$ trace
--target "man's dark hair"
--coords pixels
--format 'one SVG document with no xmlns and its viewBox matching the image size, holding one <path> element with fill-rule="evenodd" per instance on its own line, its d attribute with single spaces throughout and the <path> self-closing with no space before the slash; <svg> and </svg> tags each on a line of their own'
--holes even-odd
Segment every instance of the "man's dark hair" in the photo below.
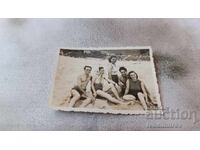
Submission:
<svg viewBox="0 0 200 150">
<path fill-rule="evenodd" d="M 137 80 L 138 78 L 138 74 L 134 71 L 130 71 L 128 74 L 128 78 L 131 79 L 130 75 L 131 73 L 135 73 L 136 75 Z"/>
<path fill-rule="evenodd" d="M 120 67 L 119 70 L 121 72 L 123 70 L 127 72 L 127 69 L 124 67 Z"/>
<path fill-rule="evenodd" d="M 104 67 L 99 67 L 99 71 L 102 69 L 104 69 Z"/>
<path fill-rule="evenodd" d="M 90 68 L 92 71 L 92 67 L 87 65 L 85 66 L 84 67 L 84 71 L 87 67 Z"/>
<path fill-rule="evenodd" d="M 111 56 L 109 59 L 108 57 L 108 60 L 110 63 L 112 58 L 117 58 L 117 56 L 113 56 L 115 55 Z"/>
</svg>

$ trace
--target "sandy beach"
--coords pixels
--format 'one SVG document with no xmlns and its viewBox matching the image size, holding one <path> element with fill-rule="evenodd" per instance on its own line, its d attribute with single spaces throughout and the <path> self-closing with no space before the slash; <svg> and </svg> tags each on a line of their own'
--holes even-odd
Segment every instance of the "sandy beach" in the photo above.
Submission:
<svg viewBox="0 0 200 150">
<path fill-rule="evenodd" d="M 59 60 L 58 65 L 55 81 L 53 93 L 53 98 L 51 102 L 52 107 L 53 106 L 60 107 L 68 107 L 66 106 L 59 105 L 63 103 L 65 100 L 67 95 L 72 87 L 76 84 L 78 75 L 82 74 L 83 73 L 83 69 L 85 65 L 91 65 L 93 69 L 92 70 L 91 74 L 94 75 L 97 73 L 98 67 L 102 66 L 105 68 L 105 72 L 108 65 L 108 60 L 101 59 L 95 58 L 77 58 L 65 56 L 59 56 Z M 128 71 L 129 71 L 133 70 L 137 72 L 140 80 L 144 81 L 145 84 L 153 97 L 156 98 L 156 81 L 154 81 L 153 72 L 150 61 L 118 61 L 117 64 L 119 67 L 122 66 L 127 66 Z M 133 104 L 135 105 L 129 105 L 125 107 L 123 106 L 114 105 L 110 103 L 107 102 L 107 100 L 100 99 L 96 99 L 94 103 L 87 106 L 89 108 L 93 107 L 94 108 L 106 109 L 127 110 L 143 110 L 141 105 L 138 103 Z M 82 102 L 80 101 L 75 105 L 77 106 Z M 107 72 L 104 73 L 107 74 Z M 109 108 L 107 107 L 110 106 Z"/>
</svg>

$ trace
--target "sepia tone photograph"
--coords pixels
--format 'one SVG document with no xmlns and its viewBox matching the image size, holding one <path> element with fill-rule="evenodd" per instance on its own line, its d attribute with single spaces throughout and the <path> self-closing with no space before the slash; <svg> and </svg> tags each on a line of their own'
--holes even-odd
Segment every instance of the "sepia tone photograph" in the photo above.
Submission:
<svg viewBox="0 0 200 150">
<path fill-rule="evenodd" d="M 151 47 L 136 47 L 132 48 L 123 48 L 83 49 L 60 49 L 59 52 L 58 64 L 56 69 L 54 85 L 50 99 L 50 107 L 56 110 L 69 111 L 105 113 L 120 114 L 145 114 L 149 112 L 154 112 L 161 113 L 162 111 L 160 96 L 159 91 L 153 59 L 152 51 Z"/>
<path fill-rule="evenodd" d="M 198 97 L 200 96 L 200 71 L 198 67 L 200 64 L 200 30 L 198 30 L 200 25 L 200 19 L 193 19 L 133 18 L 104 18 L 100 19 L 90 18 L 64 18 L 57 19 L 51 18 L 46 19 L 12 18 L 0 19 L 0 38 L 2 48 L 0 58 L 1 72 L 0 83 L 1 88 L 0 101 L 0 130 L 13 130 L 78 131 L 86 130 L 93 131 L 155 131 L 171 130 L 200 130 L 200 105 Z M 138 74 L 138 78 L 148 91 L 146 95 L 141 90 L 140 82 L 127 81 L 130 70 Z M 94 81 L 100 72 L 103 74 L 100 81 Z M 95 84 L 99 82 L 104 83 L 102 89 L 101 84 Z M 120 79 L 122 77 L 122 82 L 115 83 Z M 111 64 L 115 71 L 111 71 Z M 127 93 L 125 95 L 126 88 L 129 88 Z M 129 87 L 125 83 L 129 82 Z M 87 78 L 87 82 L 83 81 Z M 85 71 L 88 71 L 87 76 Z"/>
</svg>

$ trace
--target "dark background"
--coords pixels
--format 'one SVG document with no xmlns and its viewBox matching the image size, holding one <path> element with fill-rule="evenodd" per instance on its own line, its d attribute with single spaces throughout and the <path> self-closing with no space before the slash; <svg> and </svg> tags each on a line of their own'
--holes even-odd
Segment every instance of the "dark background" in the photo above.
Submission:
<svg viewBox="0 0 200 150">
<path fill-rule="evenodd" d="M 118 49 L 112 48 L 115 50 L 76 50 L 64 49 L 60 49 L 60 55 L 64 56 L 68 56 L 78 58 L 85 58 L 89 57 L 94 58 L 108 59 L 112 56 L 116 56 L 117 58 L 117 60 L 127 60 L 140 61 L 138 60 L 146 61 L 150 61 L 150 49 L 132 49 L 132 51 L 129 47 L 130 50 L 122 49 Z M 128 56 L 130 57 L 127 57 Z"/>
</svg>

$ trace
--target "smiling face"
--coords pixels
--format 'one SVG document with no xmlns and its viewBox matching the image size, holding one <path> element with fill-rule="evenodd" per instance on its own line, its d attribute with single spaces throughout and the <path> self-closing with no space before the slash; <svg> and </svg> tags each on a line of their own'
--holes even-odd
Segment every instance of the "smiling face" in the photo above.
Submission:
<svg viewBox="0 0 200 150">
<path fill-rule="evenodd" d="M 86 75 L 89 75 L 90 74 L 92 69 L 89 67 L 85 67 L 84 71 Z"/>
<path fill-rule="evenodd" d="M 137 80 L 137 74 L 133 72 L 130 74 L 130 78 L 133 80 Z"/>
<path fill-rule="evenodd" d="M 121 70 L 120 72 L 123 77 L 127 76 L 127 71 L 125 70 Z"/>
</svg>

